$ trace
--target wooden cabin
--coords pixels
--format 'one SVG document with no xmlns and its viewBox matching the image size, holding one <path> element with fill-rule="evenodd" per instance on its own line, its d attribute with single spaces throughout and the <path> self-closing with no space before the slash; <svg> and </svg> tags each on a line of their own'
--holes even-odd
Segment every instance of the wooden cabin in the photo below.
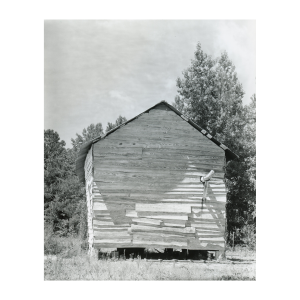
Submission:
<svg viewBox="0 0 300 300">
<path fill-rule="evenodd" d="M 224 237 L 226 222 L 225 210 L 226 198 L 226 188 L 224 182 L 224 165 L 237 156 L 224 145 L 215 139 L 206 131 L 184 116 L 177 110 L 166 102 L 162 101 L 141 114 L 82 146 L 76 164 L 76 171 L 81 181 L 85 182 L 87 195 L 89 250 L 104 248 L 170 248 L 194 250 L 224 250 L 225 242 Z M 204 185 L 199 178 L 208 174 L 212 169 L 215 173 L 208 183 L 207 196 L 204 202 L 203 198 Z"/>
</svg>

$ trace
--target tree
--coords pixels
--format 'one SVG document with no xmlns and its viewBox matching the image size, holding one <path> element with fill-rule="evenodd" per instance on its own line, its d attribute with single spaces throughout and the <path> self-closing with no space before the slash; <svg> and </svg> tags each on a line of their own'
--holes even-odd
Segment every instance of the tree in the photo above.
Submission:
<svg viewBox="0 0 300 300">
<path fill-rule="evenodd" d="M 227 215 L 229 231 L 236 231 L 236 229 L 241 229 L 236 236 L 237 238 L 237 242 L 249 243 L 252 248 L 255 244 L 256 208 L 256 127 L 256 95 L 254 94 L 251 98 L 251 103 L 245 106 L 245 120 L 246 124 L 243 129 L 242 136 L 238 141 L 241 145 L 239 154 L 240 158 L 229 163 L 226 169 L 226 181 L 229 192 L 228 192 Z"/>
<path fill-rule="evenodd" d="M 103 128 L 101 123 L 97 123 L 95 126 L 93 123 L 88 126 L 88 127 L 83 129 L 82 134 L 82 135 L 76 133 L 76 137 L 77 136 L 74 140 L 72 137 L 71 141 L 73 149 L 72 147 L 72 149 L 77 156 L 78 151 L 79 152 L 81 145 L 103 134 Z"/>
<path fill-rule="evenodd" d="M 81 226 L 80 221 L 80 217 L 81 213 L 80 210 L 83 201 L 85 204 L 85 189 L 83 185 L 79 183 L 78 179 L 76 175 L 72 175 L 67 178 L 60 181 L 57 192 L 54 199 L 51 203 L 49 209 L 49 218 L 53 227 L 53 230 L 61 235 L 78 234 Z"/>
<path fill-rule="evenodd" d="M 183 71 L 183 79 L 177 78 L 177 84 L 179 96 L 176 96 L 174 106 L 200 126 L 203 127 L 216 137 L 224 137 L 225 132 L 228 131 L 228 121 L 236 116 L 241 120 L 242 108 L 242 100 L 244 93 L 242 86 L 239 82 L 235 71 L 235 67 L 228 57 L 226 52 L 222 53 L 220 58 L 213 59 L 204 52 L 198 42 L 195 54 L 195 59 L 191 61 L 191 65 L 187 69 Z"/>
<path fill-rule="evenodd" d="M 74 233 L 78 232 L 80 224 L 79 223 L 79 216 L 77 212 L 79 203 L 85 198 L 84 186 L 79 181 L 75 173 L 75 165 L 73 152 L 69 149 L 65 149 L 65 142 L 60 140 L 58 133 L 52 130 L 45 130 L 44 133 L 44 212 L 46 222 L 51 226 L 54 231 L 59 232 L 59 231 L 63 234 Z"/>
<path fill-rule="evenodd" d="M 243 106 L 242 101 L 244 93 L 241 83 L 238 80 L 234 64 L 229 58 L 227 53 L 223 52 L 220 58 L 214 59 L 203 51 L 200 44 L 198 43 L 196 49 L 194 58 L 188 68 L 183 71 L 183 78 L 177 78 L 178 94 L 173 105 L 200 126 L 204 128 L 217 139 L 221 141 L 233 151 L 238 154 L 240 158 L 228 163 L 226 167 L 225 181 L 228 187 L 227 218 L 227 228 L 228 232 L 234 231 L 238 228 L 242 228 L 246 224 L 255 224 L 255 218 L 250 219 L 255 209 L 255 169 L 255 103 L 256 99 L 255 94 L 252 98 L 252 103 L 248 106 Z"/>
<path fill-rule="evenodd" d="M 67 153 L 65 146 L 65 141 L 61 140 L 57 132 L 48 129 L 44 131 L 44 201 L 46 209 L 49 203 L 49 202 L 53 201 L 58 188 L 59 183 L 61 179 L 67 178 L 72 172 L 72 167 L 68 164 Z"/>
<path fill-rule="evenodd" d="M 106 129 L 106 133 L 116 127 L 126 122 L 127 121 L 126 117 L 122 117 L 121 114 L 116 120 L 116 122 L 114 124 L 109 122 L 108 123 Z"/>
</svg>

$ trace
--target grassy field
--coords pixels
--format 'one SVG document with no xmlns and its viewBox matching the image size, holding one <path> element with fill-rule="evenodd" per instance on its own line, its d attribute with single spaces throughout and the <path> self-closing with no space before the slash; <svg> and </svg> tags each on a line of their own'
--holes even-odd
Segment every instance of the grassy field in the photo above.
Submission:
<svg viewBox="0 0 300 300">
<path fill-rule="evenodd" d="M 227 259 L 218 263 L 217 262 L 193 261 L 195 262 L 183 261 L 174 262 L 164 261 L 160 262 L 156 261 L 136 259 L 132 261 L 128 260 L 121 260 L 117 261 L 109 260 L 99 260 L 95 258 L 90 258 L 85 251 L 81 250 L 76 240 L 68 240 L 65 251 L 57 255 L 45 255 L 44 266 L 44 276 L 45 280 L 256 280 L 255 269 L 255 252 L 244 249 L 238 249 L 235 251 L 227 251 Z"/>
</svg>

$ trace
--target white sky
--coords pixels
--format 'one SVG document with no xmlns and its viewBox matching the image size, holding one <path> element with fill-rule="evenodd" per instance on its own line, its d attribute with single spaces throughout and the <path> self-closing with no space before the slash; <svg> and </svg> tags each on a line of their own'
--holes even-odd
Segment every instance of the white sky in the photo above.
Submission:
<svg viewBox="0 0 300 300">
<path fill-rule="evenodd" d="M 105 130 L 107 122 L 114 122 L 119 115 L 125 116 L 128 120 L 162 100 L 172 103 L 177 93 L 176 78 L 181 77 L 182 71 L 188 67 L 195 51 L 197 42 L 200 42 L 204 51 L 215 58 L 226 50 L 236 67 L 236 71 L 245 91 L 243 103 L 249 103 L 251 95 L 256 92 L 255 82 L 256 70 L 256 26 L 255 21 L 225 21 L 177 20 L 158 21 L 154 20 L 116 21 L 70 21 L 46 20 L 45 25 L 45 111 L 44 128 L 56 130 L 70 148 L 70 140 L 92 123 L 101 122 Z"/>
</svg>

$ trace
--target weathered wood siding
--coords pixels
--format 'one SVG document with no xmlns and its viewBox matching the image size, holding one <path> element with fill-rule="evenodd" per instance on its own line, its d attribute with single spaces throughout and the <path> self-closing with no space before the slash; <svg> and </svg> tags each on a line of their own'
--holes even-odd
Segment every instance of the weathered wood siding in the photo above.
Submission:
<svg viewBox="0 0 300 300">
<path fill-rule="evenodd" d="M 220 250 L 224 248 L 225 212 L 226 192 L 223 180 L 224 176 L 224 151 L 204 136 L 166 106 L 161 104 L 93 145 L 94 166 L 93 205 L 93 225 L 94 247 L 98 248 L 111 247 L 157 247 Z M 215 171 L 214 178 L 210 181 L 206 202 L 202 204 L 203 185 L 198 178 L 207 174 L 211 170 Z"/>
<path fill-rule="evenodd" d="M 92 251 L 93 247 L 93 242 L 94 238 L 93 231 L 93 191 L 92 193 L 93 187 L 93 156 L 92 151 L 93 153 L 93 146 L 89 151 L 86 157 L 84 169 L 85 170 L 86 186 L 86 191 L 87 209 L 88 217 L 87 215 L 88 227 L 88 236 L 89 250 Z"/>
</svg>

